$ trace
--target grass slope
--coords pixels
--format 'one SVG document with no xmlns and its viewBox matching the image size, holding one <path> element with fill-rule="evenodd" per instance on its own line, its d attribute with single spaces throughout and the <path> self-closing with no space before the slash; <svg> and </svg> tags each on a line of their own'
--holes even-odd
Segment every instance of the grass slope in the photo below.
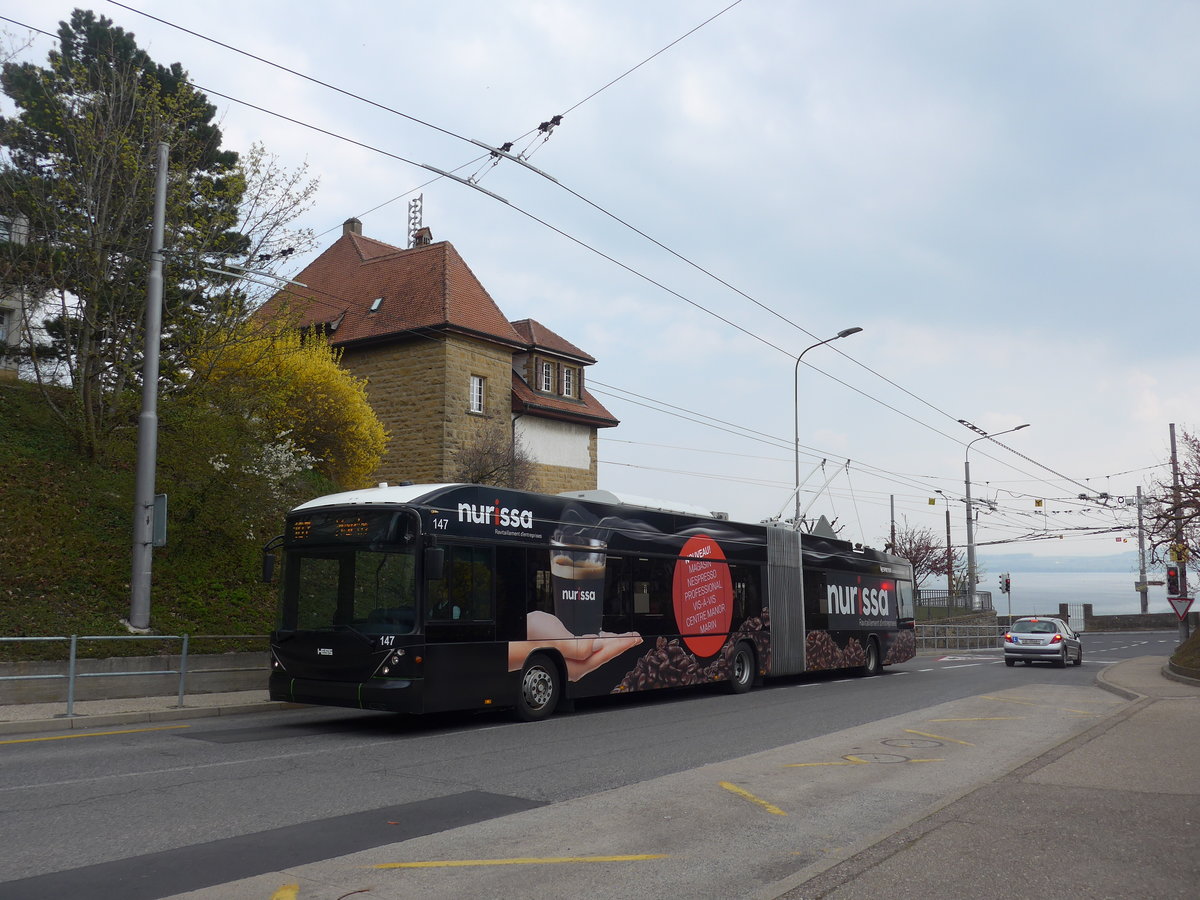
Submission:
<svg viewBox="0 0 1200 900">
<path fill-rule="evenodd" d="M 0 636 L 105 635 L 127 634 L 119 620 L 128 615 L 134 485 L 133 430 L 108 459 L 98 462 L 80 458 L 66 429 L 32 385 L 0 381 L 0 585 Z M 182 503 L 172 505 L 168 546 L 154 552 L 151 624 L 156 632 L 170 634 L 262 634 L 271 629 L 274 613 L 273 589 L 256 581 L 262 531 L 281 527 L 273 509 L 256 528 L 243 528 L 244 541 L 208 540 L 189 524 L 196 518 L 181 487 Z M 247 519 L 248 511 L 237 507 L 237 493 L 209 491 L 204 495 L 212 518 L 235 522 Z M 167 443 L 160 442 L 157 490 L 168 493 L 183 484 Z M 34 645 L 0 644 L 4 658 L 31 658 Z M 101 655 L 115 655 L 128 645 L 128 653 L 146 653 L 146 643 L 104 644 Z"/>
</svg>

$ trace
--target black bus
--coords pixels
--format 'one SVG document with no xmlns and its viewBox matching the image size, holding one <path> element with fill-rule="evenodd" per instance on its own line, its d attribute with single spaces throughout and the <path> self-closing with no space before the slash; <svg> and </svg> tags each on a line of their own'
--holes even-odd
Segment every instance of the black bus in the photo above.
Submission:
<svg viewBox="0 0 1200 900">
<path fill-rule="evenodd" d="M 652 501 L 624 502 L 603 490 L 551 496 L 471 484 L 381 486 L 321 497 L 289 512 L 283 537 L 269 545 L 265 568 L 272 570 L 275 548 L 282 544 L 280 621 L 271 639 L 270 696 L 276 700 L 413 713 L 512 706 L 527 721 L 542 718 L 579 697 L 718 682 L 739 693 L 750 690 L 756 679 L 822 669 L 851 669 L 868 676 L 915 656 L 912 568 L 905 559 L 775 524 L 740 524 L 696 509 L 659 507 Z"/>
</svg>

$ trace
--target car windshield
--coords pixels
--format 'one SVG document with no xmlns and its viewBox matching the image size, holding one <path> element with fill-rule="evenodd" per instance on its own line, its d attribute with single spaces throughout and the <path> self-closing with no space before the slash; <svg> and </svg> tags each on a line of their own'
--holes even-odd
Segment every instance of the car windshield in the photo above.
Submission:
<svg viewBox="0 0 1200 900">
<path fill-rule="evenodd" d="M 1019 633 L 1048 634 L 1058 632 L 1059 628 L 1055 622 L 1046 620 L 1040 620 L 1036 621 L 1017 621 L 1010 630 Z"/>
</svg>

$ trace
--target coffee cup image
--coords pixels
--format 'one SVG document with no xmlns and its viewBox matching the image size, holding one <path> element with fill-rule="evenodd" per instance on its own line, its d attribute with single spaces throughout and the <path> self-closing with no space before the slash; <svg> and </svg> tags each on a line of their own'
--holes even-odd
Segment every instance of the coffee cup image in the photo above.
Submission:
<svg viewBox="0 0 1200 900">
<path fill-rule="evenodd" d="M 601 539 L 556 532 L 551 541 L 550 553 L 554 614 L 573 635 L 596 635 L 601 630 L 606 558 L 605 553 L 606 543 Z"/>
</svg>

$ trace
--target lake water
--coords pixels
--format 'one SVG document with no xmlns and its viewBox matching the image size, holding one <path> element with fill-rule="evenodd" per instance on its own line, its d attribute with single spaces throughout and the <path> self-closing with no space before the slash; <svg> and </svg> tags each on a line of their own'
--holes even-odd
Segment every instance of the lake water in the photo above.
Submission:
<svg viewBox="0 0 1200 900">
<path fill-rule="evenodd" d="M 1056 612 L 1060 603 L 1092 603 L 1095 615 L 1137 614 L 1141 612 L 1140 596 L 1133 588 L 1137 573 L 1105 572 L 1015 572 L 1011 574 L 1012 615 L 1048 614 Z M 1150 586 L 1148 596 L 1148 613 L 1173 613 L 1167 600 L 1164 586 Z M 983 587 L 992 591 L 992 601 L 997 613 L 1007 615 L 1010 596 L 999 592 L 994 585 L 998 576 L 989 576 Z M 1162 578 L 1159 573 L 1148 576 Z"/>
</svg>

